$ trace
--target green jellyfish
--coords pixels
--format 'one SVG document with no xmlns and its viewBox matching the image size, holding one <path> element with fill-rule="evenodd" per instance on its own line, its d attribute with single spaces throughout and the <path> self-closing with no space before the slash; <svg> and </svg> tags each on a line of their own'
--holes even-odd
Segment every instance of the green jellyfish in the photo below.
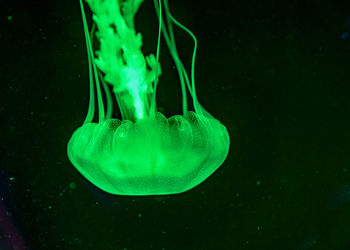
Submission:
<svg viewBox="0 0 350 250">
<path fill-rule="evenodd" d="M 68 143 L 67 151 L 70 161 L 83 176 L 99 188 L 111 194 L 124 195 L 159 195 L 180 193 L 195 187 L 207 178 L 224 162 L 229 150 L 229 136 L 226 128 L 203 108 L 198 101 L 195 88 L 195 59 L 197 47 L 197 40 L 193 33 L 176 20 L 170 12 L 167 0 L 153 1 L 159 21 L 158 38 L 156 55 L 151 54 L 145 57 L 142 52 L 142 35 L 135 31 L 134 18 L 143 0 L 86 0 L 93 13 L 93 26 L 89 33 L 82 0 L 80 0 L 88 56 L 90 83 L 90 98 L 87 116 L 82 126 L 76 129 Z M 182 94 L 182 115 L 177 115 L 167 118 L 156 109 L 156 90 L 161 70 L 159 62 L 159 53 L 161 33 L 177 68 Z M 194 44 L 190 77 L 187 73 L 177 51 L 173 29 L 174 25 L 185 31 L 193 38 Z M 113 95 L 115 97 L 121 114 L 121 120 L 112 118 Z M 99 50 L 94 52 L 92 46 L 92 42 L 95 35 L 99 43 Z M 188 109 L 189 97 L 194 111 Z M 113 92 L 109 89 L 108 83 L 112 86 Z M 95 114 L 98 120 L 94 122 Z"/>
</svg>

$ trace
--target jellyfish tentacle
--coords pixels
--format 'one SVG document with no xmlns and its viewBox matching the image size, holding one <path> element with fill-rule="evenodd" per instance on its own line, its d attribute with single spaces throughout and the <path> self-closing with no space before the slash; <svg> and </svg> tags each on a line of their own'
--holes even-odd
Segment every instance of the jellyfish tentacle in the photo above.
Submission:
<svg viewBox="0 0 350 250">
<path fill-rule="evenodd" d="M 107 83 L 106 83 L 102 74 L 99 70 L 98 72 L 99 78 L 102 83 L 105 93 L 105 94 L 107 101 L 106 115 L 106 119 L 111 119 L 113 114 L 113 99 L 109 88 Z"/>
<path fill-rule="evenodd" d="M 94 116 L 95 108 L 94 86 L 93 78 L 92 73 L 93 75 L 92 66 L 92 56 L 90 52 L 87 35 L 87 24 L 86 17 L 82 0 L 80 0 L 80 6 L 83 23 L 83 27 L 84 31 L 85 39 L 86 46 L 88 59 L 89 73 L 89 86 L 90 91 L 89 104 L 88 111 L 85 119 L 83 123 L 84 124 L 86 124 L 92 122 Z"/>
<path fill-rule="evenodd" d="M 177 68 L 181 86 L 183 99 L 183 114 L 187 114 L 187 101 L 186 86 L 192 98 L 195 111 L 203 115 L 208 117 L 212 117 L 209 112 L 207 112 L 199 102 L 196 94 L 195 87 L 195 65 L 196 57 L 198 46 L 198 42 L 196 36 L 191 31 L 178 21 L 174 17 L 171 13 L 169 9 L 169 5 L 168 0 L 163 0 L 168 24 L 167 29 L 163 25 L 163 36 L 170 51 L 173 59 Z M 175 37 L 172 24 L 173 23 L 190 35 L 194 42 L 194 47 L 192 55 L 191 68 L 191 80 L 190 80 L 186 70 L 178 54 L 175 41 Z M 156 0 L 154 0 L 154 4 L 157 11 L 160 7 L 156 4 Z"/>
<path fill-rule="evenodd" d="M 179 77 L 182 94 L 182 106 L 183 114 L 186 114 L 188 110 L 185 78 L 182 68 L 183 68 L 183 65 L 178 55 L 176 48 L 174 36 L 175 35 L 171 34 L 172 31 L 171 22 L 168 22 L 168 29 L 167 31 L 167 27 L 164 23 L 164 21 L 162 18 L 162 29 L 163 37 L 169 50 L 176 67 L 178 74 Z M 158 19 L 160 19 L 159 10 L 159 5 L 157 2 L 157 0 L 153 0 L 156 11 L 156 12 Z M 168 16 L 167 14 L 169 11 L 168 5 L 166 1 L 164 1 L 165 15 Z"/>
<path fill-rule="evenodd" d="M 98 71 L 94 60 L 92 45 L 90 35 L 88 31 L 88 26 L 87 24 L 85 12 L 82 0 L 80 0 L 81 13 L 82 15 L 84 31 L 87 50 L 88 55 L 89 67 L 90 94 L 90 97 L 88 113 L 84 122 L 84 124 L 92 121 L 94 115 L 95 107 L 94 86 L 93 82 L 95 79 L 95 82 L 97 94 L 98 112 L 99 120 L 101 122 L 105 120 L 105 111 L 102 97 L 100 84 L 99 81 Z"/>
<path fill-rule="evenodd" d="M 158 73 L 159 75 L 159 66 L 158 68 L 159 63 L 159 59 L 160 47 L 161 40 L 162 22 L 162 11 L 161 0 L 159 0 L 159 22 L 157 43 L 156 54 L 156 76 L 154 81 L 154 85 L 153 87 L 154 91 L 152 96 L 151 107 L 152 115 L 154 115 L 156 111 L 156 92 L 159 78 Z"/>
<path fill-rule="evenodd" d="M 165 27 L 162 29 L 164 38 L 177 68 L 181 86 L 183 99 L 183 113 L 186 114 L 187 110 L 187 101 L 186 86 L 193 100 L 194 106 L 196 111 L 201 112 L 202 108 L 198 101 L 195 90 L 195 64 L 196 56 L 198 45 L 197 39 L 193 33 L 187 28 L 174 18 L 169 9 L 169 5 L 167 0 L 163 0 L 168 24 L 167 29 Z M 173 23 L 190 35 L 194 42 L 194 47 L 192 55 L 191 70 L 191 81 L 189 78 L 186 70 L 178 54 L 175 41 L 175 37 L 172 25 Z M 156 0 L 154 0 L 155 5 L 157 14 L 159 7 L 156 3 Z"/>
<path fill-rule="evenodd" d="M 190 35 L 194 42 L 194 46 L 192 55 L 191 70 L 191 88 L 188 88 L 190 93 L 193 99 L 194 105 L 196 105 L 197 105 L 198 101 L 196 94 L 195 85 L 195 65 L 197 50 L 198 46 L 198 42 L 196 36 L 187 28 L 173 17 L 169 11 L 167 14 L 171 20 L 175 24 L 180 28 L 186 32 Z M 166 1 L 167 3 L 167 0 L 163 0 Z M 195 107 L 196 110 L 196 106 Z"/>
<path fill-rule="evenodd" d="M 99 69 L 97 69 L 99 80 L 101 81 L 105 94 L 107 101 L 107 106 L 106 110 L 105 119 L 109 119 L 112 117 L 113 111 L 113 99 L 109 88 L 107 83 L 105 82 L 104 77 Z M 97 28 L 96 22 L 93 21 L 93 22 L 90 33 L 90 39 L 91 47 L 93 47 L 93 40 L 96 30 L 96 26 Z"/>
</svg>

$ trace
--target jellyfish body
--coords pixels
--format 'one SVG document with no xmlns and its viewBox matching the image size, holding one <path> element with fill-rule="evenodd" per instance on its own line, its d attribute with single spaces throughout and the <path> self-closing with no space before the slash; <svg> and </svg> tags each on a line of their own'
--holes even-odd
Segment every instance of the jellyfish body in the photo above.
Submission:
<svg viewBox="0 0 350 250">
<path fill-rule="evenodd" d="M 195 187 L 211 175 L 223 162 L 227 156 L 229 148 L 229 137 L 225 126 L 207 112 L 199 103 L 195 92 L 194 77 L 194 65 L 197 43 L 193 34 L 173 18 L 169 11 L 168 2 L 163 0 L 168 27 L 166 28 L 162 19 L 162 6 L 154 1 L 160 22 L 159 35 L 162 28 L 163 35 L 178 70 L 183 96 L 183 115 L 178 115 L 168 118 L 156 111 L 155 96 L 158 77 L 161 73 L 158 61 L 159 53 L 159 38 L 156 56 L 144 57 L 141 51 L 141 35 L 135 32 L 133 19 L 142 1 L 128 0 L 121 2 L 117 0 L 87 0 L 94 14 L 93 18 L 98 28 L 97 36 L 101 42 L 96 60 L 93 55 L 90 37 L 88 33 L 82 1 L 80 2 L 82 10 L 87 44 L 91 79 L 95 76 L 95 84 L 90 79 L 90 102 L 89 111 L 83 125 L 74 132 L 68 144 L 68 156 L 71 162 L 84 177 L 101 189 L 111 194 L 126 195 L 155 195 L 180 193 Z M 173 23 L 188 32 L 195 40 L 190 80 L 177 53 L 172 26 Z M 111 118 L 112 108 L 111 94 L 104 80 L 111 84 L 121 112 L 122 120 Z M 91 122 L 95 112 L 95 93 L 97 98 L 99 122 Z M 188 90 L 193 102 L 194 112 L 187 109 L 187 92 Z M 100 81 L 105 91 L 107 107 L 103 104 Z M 104 76 L 99 73 L 98 69 L 103 72 Z"/>
</svg>

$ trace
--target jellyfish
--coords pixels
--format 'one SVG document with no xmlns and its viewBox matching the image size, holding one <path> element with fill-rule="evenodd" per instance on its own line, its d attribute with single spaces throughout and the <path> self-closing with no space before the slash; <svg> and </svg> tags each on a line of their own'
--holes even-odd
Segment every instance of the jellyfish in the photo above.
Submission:
<svg viewBox="0 0 350 250">
<path fill-rule="evenodd" d="M 191 189 L 203 182 L 223 163 L 228 154 L 230 141 L 226 127 L 211 115 L 198 101 L 195 86 L 195 60 L 197 48 L 197 40 L 193 33 L 172 16 L 167 0 L 153 0 L 159 22 L 157 49 L 155 54 L 144 56 L 142 50 L 142 35 L 135 30 L 134 18 L 144 0 L 86 0 L 92 12 L 93 25 L 89 31 L 83 0 L 80 3 L 88 57 L 90 94 L 88 111 L 83 125 L 75 130 L 67 145 L 68 158 L 76 169 L 88 180 L 103 191 L 117 195 L 161 195 L 181 193 Z M 182 113 L 168 118 L 156 109 L 156 90 L 161 72 L 159 55 L 161 36 L 166 43 L 177 70 L 182 94 Z M 187 72 L 177 52 L 174 31 L 175 26 L 186 32 L 192 37 L 194 44 L 190 76 Z M 121 119 L 113 118 L 113 97 L 119 107 Z M 94 52 L 92 44 L 94 39 L 100 42 L 98 50 Z"/>
</svg>

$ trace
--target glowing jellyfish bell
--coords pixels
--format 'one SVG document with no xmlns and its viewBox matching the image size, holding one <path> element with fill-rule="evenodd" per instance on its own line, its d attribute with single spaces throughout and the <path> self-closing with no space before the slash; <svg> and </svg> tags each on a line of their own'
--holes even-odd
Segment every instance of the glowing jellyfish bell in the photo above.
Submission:
<svg viewBox="0 0 350 250">
<path fill-rule="evenodd" d="M 229 149 L 229 135 L 224 125 L 210 115 L 198 102 L 195 90 L 194 66 L 197 44 L 196 37 L 170 14 L 167 0 L 163 2 L 167 25 L 163 22 L 161 1 L 154 3 L 159 20 L 159 28 L 157 54 L 144 57 L 141 50 L 142 44 L 141 34 L 136 32 L 134 26 L 134 18 L 143 0 L 87 0 L 92 11 L 94 24 L 90 35 L 89 34 L 82 0 L 80 0 L 88 53 L 90 76 L 90 100 L 89 109 L 84 124 L 74 132 L 68 144 L 68 158 L 82 175 L 99 188 L 111 194 L 126 195 L 155 195 L 180 193 L 189 190 L 202 182 L 214 172 L 225 160 Z M 178 71 L 182 92 L 183 114 L 167 118 L 156 110 L 156 88 L 161 70 L 158 62 L 160 37 L 162 33 Z M 191 77 L 188 76 L 177 52 L 173 30 L 173 23 L 187 32 L 194 40 L 194 48 L 191 72 Z M 113 91 L 120 109 L 122 120 L 112 118 L 112 96 L 106 83 L 113 85 Z M 100 43 L 100 48 L 96 52 L 97 58 L 94 58 L 91 39 L 95 33 L 97 25 L 96 35 Z M 193 102 L 194 112 L 188 110 L 187 99 L 187 90 Z M 97 96 L 98 122 L 92 122 L 95 112 L 95 95 Z M 102 87 L 106 101 L 106 106 L 103 100 Z"/>
</svg>

